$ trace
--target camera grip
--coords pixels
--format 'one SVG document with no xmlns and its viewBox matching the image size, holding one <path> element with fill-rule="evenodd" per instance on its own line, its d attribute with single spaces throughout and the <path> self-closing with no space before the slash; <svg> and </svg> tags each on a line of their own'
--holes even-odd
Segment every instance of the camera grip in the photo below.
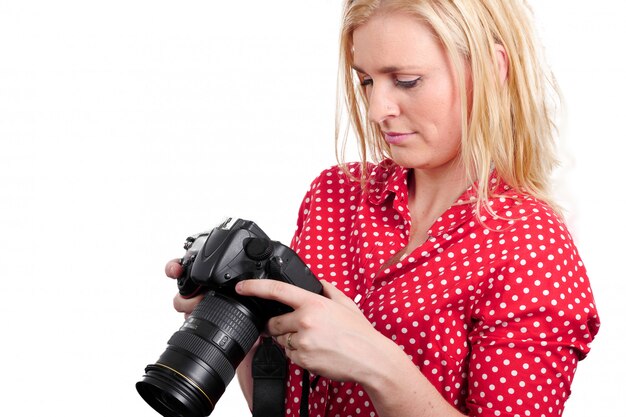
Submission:
<svg viewBox="0 0 626 417">
<path fill-rule="evenodd" d="M 269 270 L 270 278 L 289 283 L 317 294 L 322 294 L 323 290 L 322 285 L 309 268 L 293 250 L 283 245 L 277 246 L 276 255 L 270 259 L 269 266 Z"/>
<path fill-rule="evenodd" d="M 187 299 L 192 298 L 201 293 L 203 289 L 203 287 L 195 283 L 191 278 L 191 263 L 184 259 L 180 259 L 180 263 L 184 270 L 183 275 L 177 279 L 177 284 L 179 293 L 183 298 Z"/>
</svg>

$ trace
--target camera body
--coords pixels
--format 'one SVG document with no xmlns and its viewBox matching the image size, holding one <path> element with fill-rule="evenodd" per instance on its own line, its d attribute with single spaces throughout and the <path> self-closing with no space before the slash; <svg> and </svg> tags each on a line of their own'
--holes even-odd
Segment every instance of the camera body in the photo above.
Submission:
<svg viewBox="0 0 626 417">
<path fill-rule="evenodd" d="M 188 237 L 185 244 L 186 252 L 180 263 L 184 268 L 184 274 L 178 281 L 179 293 L 186 299 L 208 290 L 222 293 L 237 298 L 249 308 L 267 320 L 271 317 L 287 313 L 293 309 L 278 302 L 251 297 L 242 297 L 237 295 L 234 289 L 237 282 L 248 279 L 272 279 L 288 283 L 318 294 L 322 292 L 321 284 L 306 265 L 293 250 L 277 241 L 273 241 L 252 221 L 230 218 L 211 231 Z"/>
<path fill-rule="evenodd" d="M 276 301 L 242 296 L 236 293 L 235 286 L 238 281 L 249 279 L 273 279 L 288 283 L 318 294 L 322 294 L 322 285 L 295 252 L 279 242 L 271 240 L 254 222 L 240 219 L 229 219 L 209 232 L 197 234 L 188 238 L 185 244 L 186 253 L 181 261 L 185 273 L 178 279 L 179 293 L 187 299 L 204 293 L 204 298 L 195 308 L 178 331 L 173 334 L 165 351 L 155 364 L 148 365 L 143 379 L 135 385 L 144 400 L 164 417 L 201 417 L 209 415 L 235 373 L 236 368 L 251 349 L 269 318 L 292 311 L 290 307 Z"/>
</svg>

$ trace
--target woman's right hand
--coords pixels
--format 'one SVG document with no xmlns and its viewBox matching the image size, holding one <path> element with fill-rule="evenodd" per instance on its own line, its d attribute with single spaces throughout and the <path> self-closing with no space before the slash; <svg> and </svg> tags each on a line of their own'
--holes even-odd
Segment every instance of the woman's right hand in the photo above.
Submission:
<svg viewBox="0 0 626 417">
<path fill-rule="evenodd" d="M 173 300 L 173 305 L 175 310 L 184 314 L 186 320 L 197 305 L 203 299 L 204 293 L 188 299 L 184 298 L 177 292 Z M 177 279 L 181 277 L 184 272 L 184 268 L 180 263 L 180 259 L 173 259 L 166 264 L 165 269 L 165 274 L 170 278 Z"/>
</svg>

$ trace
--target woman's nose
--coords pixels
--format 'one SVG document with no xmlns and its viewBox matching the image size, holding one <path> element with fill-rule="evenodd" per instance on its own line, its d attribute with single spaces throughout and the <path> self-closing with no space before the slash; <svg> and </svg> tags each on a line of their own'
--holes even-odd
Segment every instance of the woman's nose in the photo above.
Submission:
<svg viewBox="0 0 626 417">
<path fill-rule="evenodd" d="M 391 117 L 397 116 L 399 112 L 399 108 L 392 95 L 383 88 L 377 88 L 372 85 L 368 100 L 368 119 L 374 123 L 380 123 Z"/>
</svg>

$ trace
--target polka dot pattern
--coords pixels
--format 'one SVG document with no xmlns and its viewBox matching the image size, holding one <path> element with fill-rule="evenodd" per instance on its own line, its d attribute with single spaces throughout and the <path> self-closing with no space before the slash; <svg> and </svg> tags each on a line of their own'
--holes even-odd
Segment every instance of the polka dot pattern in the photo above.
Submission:
<svg viewBox="0 0 626 417">
<path fill-rule="evenodd" d="M 318 277 L 330 281 L 355 301 L 376 329 L 400 346 L 441 394 L 459 410 L 472 416 L 556 416 L 561 415 L 578 362 L 589 352 L 589 345 L 598 330 L 599 321 L 585 269 L 566 227 L 547 205 L 493 180 L 497 197 L 488 202 L 493 213 L 485 212 L 478 216 L 469 202 L 473 194 L 471 188 L 431 226 L 426 242 L 395 264 L 382 269 L 383 265 L 407 244 L 411 221 L 407 203 L 407 170 L 388 161 L 369 167 L 370 179 L 366 191 L 337 166 L 325 171 L 314 181 L 301 206 L 297 231 L 291 244 Z M 376 412 L 366 392 L 356 383 L 345 383 L 311 377 L 313 385 L 309 398 L 310 416 L 375 417 Z M 302 387 L 302 371 L 291 363 L 287 385 L 286 416 L 298 416 Z M 359 177 L 359 165 L 350 165 L 351 174 Z"/>
</svg>

